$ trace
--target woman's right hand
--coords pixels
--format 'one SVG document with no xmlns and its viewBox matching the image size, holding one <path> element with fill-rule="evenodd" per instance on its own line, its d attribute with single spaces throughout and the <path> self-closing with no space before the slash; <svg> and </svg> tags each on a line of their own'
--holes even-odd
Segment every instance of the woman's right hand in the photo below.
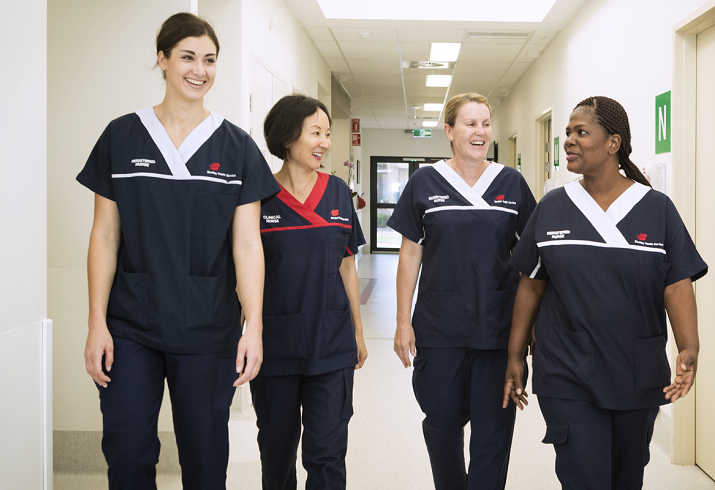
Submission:
<svg viewBox="0 0 715 490">
<path fill-rule="evenodd" d="M 394 349 L 398 356 L 401 360 L 405 368 L 411 367 L 410 354 L 414 357 L 416 354 L 414 329 L 410 323 L 402 324 L 398 323 L 394 339 Z"/>
<path fill-rule="evenodd" d="M 505 378 L 503 408 L 507 408 L 510 399 L 518 406 L 520 410 L 523 410 L 524 405 L 528 405 L 528 394 L 522 385 L 524 365 L 524 361 L 519 359 L 513 360 L 510 359 L 508 363 Z"/>
<path fill-rule="evenodd" d="M 114 351 L 113 340 L 105 322 L 99 322 L 90 326 L 84 354 L 86 369 L 91 378 L 99 385 L 106 388 L 111 380 L 103 370 L 102 361 L 104 357 L 104 366 L 107 372 L 111 371 L 114 358 Z"/>
</svg>

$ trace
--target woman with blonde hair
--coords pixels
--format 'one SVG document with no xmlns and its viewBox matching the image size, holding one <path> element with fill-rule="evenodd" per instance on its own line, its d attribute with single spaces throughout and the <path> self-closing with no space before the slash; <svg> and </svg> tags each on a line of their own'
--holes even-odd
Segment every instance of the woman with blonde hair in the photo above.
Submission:
<svg viewBox="0 0 715 490">
<path fill-rule="evenodd" d="M 397 324 L 394 349 L 406 368 L 410 366 L 410 353 L 414 358 L 413 389 L 424 415 L 423 430 L 437 490 L 473 489 L 503 489 L 505 485 L 516 407 L 502 411 L 501 401 L 512 308 L 520 274 L 508 265 L 509 256 L 536 205 L 533 196 L 519 171 L 485 159 L 492 134 L 490 107 L 486 98 L 476 93 L 465 93 L 451 98 L 445 108 L 445 130 L 454 158 L 418 170 L 408 182 L 387 225 L 403 235 L 397 275 Z M 463 429 L 468 421 L 471 427 L 469 472 L 465 470 Z M 411 306 L 419 275 L 420 285 L 414 313 L 410 320 Z"/>
</svg>

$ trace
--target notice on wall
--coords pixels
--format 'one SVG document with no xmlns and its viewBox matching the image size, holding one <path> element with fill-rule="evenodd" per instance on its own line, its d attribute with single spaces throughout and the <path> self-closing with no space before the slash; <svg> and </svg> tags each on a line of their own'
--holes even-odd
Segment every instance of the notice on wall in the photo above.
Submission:
<svg viewBox="0 0 715 490">
<path fill-rule="evenodd" d="M 554 151 L 553 155 L 554 171 L 559 171 L 560 160 L 559 155 L 560 157 L 560 147 L 559 140 L 560 142 L 560 137 L 555 137 L 554 140 Z"/>
<path fill-rule="evenodd" d="M 671 117 L 672 112 L 671 101 L 671 90 L 662 94 L 656 96 L 655 101 L 655 126 L 656 130 L 655 145 L 655 153 L 658 154 L 671 152 Z"/>
<path fill-rule="evenodd" d="M 361 135 L 359 134 L 352 134 L 352 146 L 361 146 Z"/>
<path fill-rule="evenodd" d="M 521 153 L 519 153 L 517 157 L 517 169 L 520 173 L 521 171 Z"/>
<path fill-rule="evenodd" d="M 360 119 L 352 119 L 351 122 L 351 132 L 354 133 L 360 133 Z"/>
</svg>

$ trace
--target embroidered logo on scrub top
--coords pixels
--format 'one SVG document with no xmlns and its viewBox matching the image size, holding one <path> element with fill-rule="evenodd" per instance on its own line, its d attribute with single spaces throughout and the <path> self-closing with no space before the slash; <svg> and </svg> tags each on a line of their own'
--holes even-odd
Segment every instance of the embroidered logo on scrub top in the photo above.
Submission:
<svg viewBox="0 0 715 490">
<path fill-rule="evenodd" d="M 331 211 L 331 219 L 335 220 L 348 221 L 350 220 L 348 218 L 344 218 L 339 216 L 339 210 L 337 209 Z"/>
<path fill-rule="evenodd" d="M 570 230 L 559 230 L 557 231 L 549 231 L 546 233 L 550 238 L 555 239 L 561 239 L 565 237 L 565 235 L 571 234 Z"/>
<path fill-rule="evenodd" d="M 505 200 L 505 195 L 502 194 L 495 197 L 494 203 L 496 204 L 500 203 L 512 205 L 516 205 L 518 203 L 511 201 Z"/>
<path fill-rule="evenodd" d="M 220 167 L 220 164 L 218 163 L 211 163 L 213 164 L 209 165 L 209 168 L 214 171 L 218 171 Z"/>
<path fill-rule="evenodd" d="M 209 170 L 207 170 L 207 174 L 211 175 L 215 175 L 220 177 L 229 178 L 235 178 L 237 174 L 227 174 L 222 172 L 218 172 L 219 168 L 220 168 L 221 164 L 217 163 L 213 163 L 209 165 Z"/>
<path fill-rule="evenodd" d="M 136 167 L 150 167 L 150 165 L 155 164 L 155 160 L 145 159 L 134 159 L 130 162 Z"/>
<path fill-rule="evenodd" d="M 445 202 L 450 197 L 447 195 L 434 195 L 436 196 L 431 196 L 427 199 L 431 201 L 432 201 L 436 203 L 441 202 Z"/>
<path fill-rule="evenodd" d="M 652 246 L 663 247 L 663 243 L 651 242 L 646 241 L 647 237 L 647 234 L 641 234 L 637 235 L 635 240 L 634 241 L 636 244 L 648 246 Z"/>
<path fill-rule="evenodd" d="M 281 216 L 279 215 L 263 215 L 263 219 L 264 219 L 266 223 L 279 223 Z"/>
</svg>

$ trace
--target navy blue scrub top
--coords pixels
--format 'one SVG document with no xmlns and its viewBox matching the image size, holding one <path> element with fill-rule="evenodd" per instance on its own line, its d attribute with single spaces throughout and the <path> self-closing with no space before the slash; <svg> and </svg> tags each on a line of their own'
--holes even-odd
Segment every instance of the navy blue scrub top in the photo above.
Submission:
<svg viewBox="0 0 715 490">
<path fill-rule="evenodd" d="M 236 281 L 231 242 L 231 222 L 237 206 L 261 200 L 280 191 L 258 147 L 245 132 L 213 113 L 194 129 L 177 150 L 151 108 L 113 120 L 98 140 L 77 180 L 94 192 L 116 202 L 121 222 L 122 239 L 118 253 L 117 268 L 108 303 L 107 322 L 110 333 L 163 351 L 186 354 L 219 352 L 236 346 L 240 336 L 240 307 L 235 290 Z"/>
<path fill-rule="evenodd" d="M 261 211 L 261 235 L 264 247 L 265 263 L 265 281 L 263 315 L 264 358 L 259 375 L 290 375 L 295 374 L 316 375 L 357 365 L 357 346 L 348 297 L 339 270 L 344 258 L 358 253 L 358 249 L 365 241 L 354 207 L 350 189 L 344 181 L 337 177 L 318 172 L 318 179 L 305 203 L 301 203 L 284 188 L 274 197 L 263 201 Z"/>
<path fill-rule="evenodd" d="M 418 347 L 494 349 L 507 349 L 514 299 L 519 280 L 519 273 L 508 265 L 510 254 L 536 205 L 533 196 L 519 171 L 492 162 L 472 188 L 444 161 L 440 161 L 431 166 L 417 170 L 407 183 L 387 225 L 407 238 L 424 247 L 418 294 L 412 321 Z"/>
<path fill-rule="evenodd" d="M 606 409 L 624 410 L 648 408 L 668 403 L 662 390 L 670 383 L 670 370 L 665 349 L 667 335 L 664 288 L 688 277 L 694 281 L 707 273 L 707 266 L 698 253 L 674 205 L 666 195 L 637 183 L 630 187 L 604 212 L 578 181 L 548 193 L 539 203 L 513 254 L 511 264 L 523 274 L 547 282 L 535 328 L 536 343 L 533 361 L 534 374 L 533 387 L 535 393 L 547 397 L 590 401 Z"/>
</svg>

